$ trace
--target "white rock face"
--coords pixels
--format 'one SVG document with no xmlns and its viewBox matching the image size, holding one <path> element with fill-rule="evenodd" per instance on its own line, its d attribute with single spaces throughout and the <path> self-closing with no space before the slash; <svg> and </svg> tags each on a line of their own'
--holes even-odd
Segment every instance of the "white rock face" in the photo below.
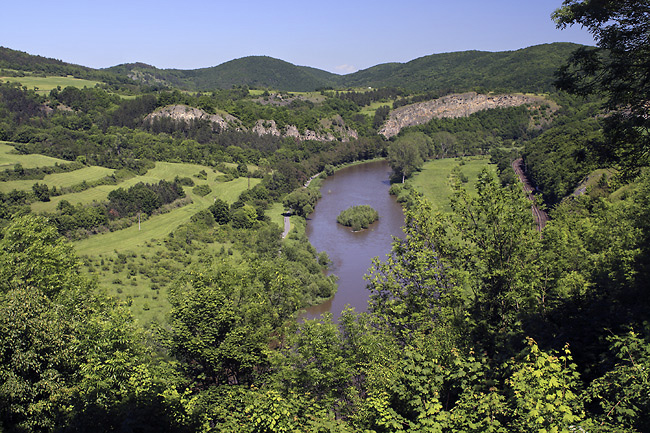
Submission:
<svg viewBox="0 0 650 433">
<path fill-rule="evenodd" d="M 207 120 L 219 126 L 220 129 L 224 130 L 229 128 L 232 124 L 239 125 L 236 129 L 241 131 L 241 122 L 235 117 L 228 114 L 223 116 L 219 114 L 211 115 L 200 109 L 184 105 L 171 105 L 157 110 L 144 118 L 145 122 L 150 122 L 159 117 L 169 117 L 178 121 L 190 121 L 196 119 L 202 119 Z"/>
<path fill-rule="evenodd" d="M 257 120 L 251 131 L 259 135 L 271 135 L 281 137 L 293 137 L 298 140 L 333 141 L 339 139 L 343 142 L 358 138 L 358 132 L 346 126 L 342 118 L 338 116 L 332 119 L 325 119 L 321 121 L 322 130 L 318 132 L 307 129 L 301 134 L 296 125 L 288 125 L 283 128 L 279 128 L 274 120 L 267 120 L 261 119 Z M 235 127 L 239 131 L 246 131 L 240 120 L 229 114 L 223 115 L 217 114 L 211 115 L 200 109 L 184 105 L 171 105 L 155 111 L 145 118 L 145 122 L 150 122 L 159 117 L 168 117 L 178 121 L 190 121 L 196 119 L 205 119 L 218 126 L 221 131 Z"/>
<path fill-rule="evenodd" d="M 401 107 L 391 112 L 389 118 L 379 132 L 387 138 L 397 135 L 403 127 L 425 124 L 434 118 L 450 118 L 465 117 L 482 110 L 518 106 L 526 104 L 539 104 L 545 101 L 542 97 L 522 95 L 488 95 L 471 92 L 469 93 L 448 95 L 438 99 L 413 104 Z"/>
</svg>

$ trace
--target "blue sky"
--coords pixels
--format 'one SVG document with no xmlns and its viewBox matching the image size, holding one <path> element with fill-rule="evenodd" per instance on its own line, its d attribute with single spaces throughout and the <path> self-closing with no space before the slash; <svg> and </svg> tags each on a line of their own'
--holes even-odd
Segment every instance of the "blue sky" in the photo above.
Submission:
<svg viewBox="0 0 650 433">
<path fill-rule="evenodd" d="M 513 50 L 543 43 L 564 41 L 594 45 L 591 35 L 579 28 L 557 30 L 549 15 L 561 4 L 561 0 L 383 0 L 277 1 L 242 0 L 218 1 L 196 0 L 159 1 L 125 0 L 100 1 L 86 0 L 24 0 L 3 3 L 0 30 L 0 46 L 96 68 L 139 61 L 161 68 L 191 69 L 214 66 L 230 60 L 251 55 L 267 55 L 299 65 L 309 66 L 341 74 L 388 62 L 404 62 L 429 54 L 469 50 L 500 51 Z"/>
</svg>

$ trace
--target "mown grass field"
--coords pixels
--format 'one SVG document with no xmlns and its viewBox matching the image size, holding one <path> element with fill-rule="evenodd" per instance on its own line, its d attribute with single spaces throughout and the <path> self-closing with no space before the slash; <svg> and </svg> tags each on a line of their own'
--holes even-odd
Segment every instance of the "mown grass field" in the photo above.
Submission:
<svg viewBox="0 0 650 433">
<path fill-rule="evenodd" d="M 112 174 L 115 170 L 107 168 L 95 166 L 91 166 L 68 172 L 47 175 L 41 180 L 22 180 L 8 181 L 0 183 L 0 192 L 8 192 L 15 189 L 26 191 L 31 190 L 34 183 L 46 184 L 49 188 L 56 186 L 57 188 L 68 187 L 82 183 L 84 181 L 91 182 L 103 178 Z"/>
<path fill-rule="evenodd" d="M 396 100 L 387 100 L 389 101 L 381 102 L 376 102 L 378 101 L 372 102 L 369 106 L 365 106 L 361 108 L 360 113 L 367 115 L 367 116 L 374 117 L 376 111 L 379 107 L 384 106 L 389 106 L 392 110 L 393 102 Z"/>
<path fill-rule="evenodd" d="M 57 163 L 62 164 L 69 163 L 69 161 L 42 155 L 24 155 L 13 153 L 15 150 L 11 143 L 3 141 L 0 141 L 0 170 L 12 169 L 17 164 L 21 164 L 25 168 L 32 168 L 49 166 L 53 166 Z"/>
<path fill-rule="evenodd" d="M 284 215 L 283 217 L 284 210 L 284 206 L 280 203 L 273 203 L 269 209 L 265 213 L 269 218 L 270 216 L 271 221 L 275 223 L 282 229 L 284 228 Z"/>
<path fill-rule="evenodd" d="M 497 166 L 489 163 L 489 158 L 485 157 L 466 157 L 464 158 L 452 158 L 432 160 L 425 163 L 422 170 L 414 175 L 408 182 L 419 192 L 423 194 L 433 205 L 434 209 L 444 212 L 451 212 L 450 199 L 453 193 L 453 187 L 454 181 L 452 173 L 453 168 L 458 166 L 463 174 L 467 177 L 468 182 L 463 184 L 466 189 L 472 194 L 476 193 L 475 185 L 479 174 L 485 169 L 494 172 Z"/>
<path fill-rule="evenodd" d="M 105 200 L 110 189 L 129 186 L 139 182 L 157 182 L 162 179 L 172 180 L 176 177 L 191 177 L 196 185 L 207 184 L 213 190 L 207 195 L 202 197 L 193 193 L 193 187 L 184 187 L 187 196 L 192 199 L 192 203 L 163 214 L 153 216 L 142 222 L 139 228 L 137 223 L 125 229 L 109 233 L 97 235 L 73 243 L 78 254 L 83 258 L 84 270 L 96 279 L 100 287 L 127 303 L 137 320 L 144 324 L 156 322 L 161 323 L 169 310 L 168 291 L 169 285 L 179 273 L 193 262 L 200 260 L 200 253 L 186 254 L 169 250 L 165 245 L 165 240 L 181 225 L 188 222 L 196 213 L 209 207 L 218 197 L 232 204 L 249 185 L 248 178 L 238 178 L 228 182 L 222 182 L 215 179 L 222 173 L 214 172 L 211 168 L 193 164 L 159 163 L 144 176 L 135 177 L 120 184 L 95 188 L 74 195 L 82 202 L 88 202 L 91 198 L 98 201 Z M 231 243 L 212 243 L 207 247 L 210 254 L 232 254 Z M 207 174 L 207 180 L 202 180 L 194 177 L 203 169 Z M 250 188 L 261 180 L 250 178 Z M 153 277 L 149 271 L 153 266 L 157 267 Z M 120 262 L 123 257 L 127 257 L 125 263 Z M 272 209 L 268 215 L 276 213 Z"/>
<path fill-rule="evenodd" d="M 193 179 L 196 185 L 206 183 L 210 185 L 216 184 L 214 189 L 225 190 L 217 182 L 216 177 L 222 174 L 219 172 L 214 172 L 211 168 L 195 164 L 157 162 L 155 167 L 142 176 L 138 176 L 128 179 L 116 185 L 101 185 L 81 192 L 68 194 L 61 196 L 51 197 L 51 202 L 38 202 L 32 203 L 31 207 L 34 212 L 49 212 L 54 211 L 61 200 L 66 200 L 72 204 L 89 204 L 93 202 L 100 202 L 106 200 L 110 191 L 119 187 L 128 188 L 140 182 L 147 183 L 157 183 L 161 180 L 173 181 L 176 176 L 181 177 L 189 177 Z M 194 177 L 202 170 L 207 173 L 207 178 L 205 181 Z M 45 182 L 49 186 L 53 186 L 46 182 Z M 31 182 L 30 188 L 34 181 Z M 228 195 L 226 191 L 224 194 Z"/>
<path fill-rule="evenodd" d="M 248 178 L 239 178 L 225 183 L 207 183 L 212 187 L 212 192 L 203 198 L 191 192 L 193 187 L 185 187 L 186 194 L 192 199 L 192 203 L 164 214 L 153 216 L 141 224 L 140 231 L 136 224 L 126 229 L 104 234 L 96 235 L 74 243 L 78 253 L 82 255 L 97 255 L 110 252 L 116 249 L 135 251 L 145 246 L 145 243 L 154 239 L 162 239 L 180 225 L 189 221 L 192 215 L 210 206 L 217 197 L 230 203 L 234 202 L 242 191 L 248 188 Z M 260 182 L 260 179 L 251 179 L 251 187 Z M 132 183 L 135 178 L 128 180 Z"/>
<path fill-rule="evenodd" d="M 17 82 L 29 89 L 38 88 L 37 93 L 42 94 L 47 94 L 53 89 L 59 86 L 62 88 L 69 86 L 80 88 L 87 87 L 96 87 L 94 86 L 100 82 L 75 78 L 71 76 L 64 77 L 60 76 L 49 76 L 45 77 L 29 76 L 22 77 L 0 77 L 0 81 L 5 82 Z"/>
</svg>

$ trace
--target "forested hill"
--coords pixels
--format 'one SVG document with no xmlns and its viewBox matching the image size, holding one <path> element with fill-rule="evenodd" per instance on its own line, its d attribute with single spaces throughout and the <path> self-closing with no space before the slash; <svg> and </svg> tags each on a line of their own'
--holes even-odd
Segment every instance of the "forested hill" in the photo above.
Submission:
<svg viewBox="0 0 650 433">
<path fill-rule="evenodd" d="M 4 47 L 0 47 L 0 76 L 7 76 L 16 75 L 21 76 L 25 74 L 39 74 L 51 76 L 73 76 L 77 78 L 96 80 L 111 84 L 126 83 L 130 81 L 125 75 L 115 74 L 109 71 L 90 68 L 85 66 L 68 63 L 56 59 L 30 54 L 20 51 Z"/>
<path fill-rule="evenodd" d="M 125 75 L 148 84 L 163 84 L 193 90 L 208 90 L 216 88 L 228 89 L 237 86 L 266 87 L 286 91 L 310 91 L 319 88 L 336 86 L 341 76 L 313 68 L 297 66 L 285 61 L 265 56 L 250 56 L 233 60 L 214 67 L 191 70 L 167 69 L 157 69 L 148 65 L 138 64 L 119 65 L 108 69 L 108 71 Z"/>
<path fill-rule="evenodd" d="M 410 90 L 427 91 L 458 92 L 470 90 L 492 90 L 538 92 L 545 92 L 551 89 L 555 72 L 580 45 L 570 43 L 555 43 L 534 46 L 514 51 L 494 52 L 470 51 L 436 54 L 422 57 L 403 64 L 393 63 L 379 65 L 342 77 L 345 86 L 402 87 Z"/>
<path fill-rule="evenodd" d="M 392 63 L 382 64 L 347 75 L 339 75 L 313 68 L 300 66 L 266 56 L 254 56 L 233 60 L 215 67 L 184 71 L 175 69 L 162 70 L 139 64 L 112 67 L 109 71 L 125 74 L 150 84 L 165 83 L 193 90 L 205 90 L 243 85 L 291 91 L 307 91 L 330 87 L 400 87 L 416 91 L 460 92 L 471 90 L 490 90 L 543 92 L 551 90 L 554 74 L 579 45 L 568 43 L 554 43 L 535 46 L 515 51 L 495 52 L 469 51 L 430 55 L 404 63 Z"/>
<path fill-rule="evenodd" d="M 497 52 L 469 51 L 429 55 L 404 63 L 388 63 L 379 65 L 347 75 L 338 75 L 311 67 L 297 66 L 285 61 L 265 56 L 251 56 L 233 60 L 213 67 L 190 70 L 170 69 L 161 69 L 142 63 L 124 64 L 101 70 L 97 70 L 0 47 L 0 76 L 10 73 L 43 73 L 49 75 L 73 75 L 80 78 L 92 78 L 107 82 L 139 83 L 154 86 L 174 87 L 189 90 L 212 90 L 216 88 L 229 89 L 235 86 L 246 86 L 287 91 L 310 91 L 326 88 L 367 87 L 397 87 L 415 91 L 430 91 L 441 93 L 488 90 L 493 91 L 542 92 L 551 91 L 555 73 L 579 45 L 569 43 L 555 43 L 535 46 L 514 51 Z"/>
</svg>

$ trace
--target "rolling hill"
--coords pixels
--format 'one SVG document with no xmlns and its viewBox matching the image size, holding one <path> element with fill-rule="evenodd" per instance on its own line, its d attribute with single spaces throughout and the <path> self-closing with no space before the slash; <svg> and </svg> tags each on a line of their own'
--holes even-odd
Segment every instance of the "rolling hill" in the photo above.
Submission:
<svg viewBox="0 0 650 433">
<path fill-rule="evenodd" d="M 492 90 L 535 92 L 542 92 L 550 90 L 554 77 L 554 73 L 580 45 L 570 43 L 555 43 L 534 46 L 520 50 L 500 52 L 468 51 L 428 55 L 403 64 L 395 63 L 382 64 L 341 77 L 343 86 L 402 87 L 412 90 L 427 91 L 459 92 L 481 88 Z"/>
<path fill-rule="evenodd" d="M 534 46 L 514 51 L 495 52 L 469 51 L 435 54 L 418 58 L 406 63 L 388 63 L 379 65 L 347 75 L 339 75 L 307 66 L 297 66 L 285 61 L 265 56 L 251 56 L 229 61 L 217 66 L 192 70 L 170 69 L 161 69 L 142 63 L 124 64 L 101 70 L 91 69 L 0 47 L 0 77 L 3 69 L 52 74 L 68 74 L 105 80 L 174 87 L 192 91 L 200 91 L 244 85 L 259 88 L 268 88 L 285 91 L 312 91 L 321 88 L 377 87 L 399 87 L 415 91 L 461 92 L 471 90 L 489 90 L 531 92 L 545 92 L 551 90 L 555 72 L 580 45 L 568 43 L 554 43 Z"/>
</svg>

